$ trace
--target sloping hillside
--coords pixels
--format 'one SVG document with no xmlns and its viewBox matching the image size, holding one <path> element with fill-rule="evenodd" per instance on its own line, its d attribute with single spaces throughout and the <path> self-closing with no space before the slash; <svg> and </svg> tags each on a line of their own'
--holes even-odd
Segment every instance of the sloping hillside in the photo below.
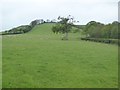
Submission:
<svg viewBox="0 0 120 90">
<path fill-rule="evenodd" d="M 79 39 L 80 35 L 80 33 L 70 33 L 69 36 L 69 40 L 65 41 L 61 39 L 61 34 L 54 34 L 51 29 L 51 27 L 55 24 L 51 24 L 48 23 L 35 26 L 30 32 L 24 34 L 14 35 L 7 35 L 3 36 L 2 41 L 3 39 L 2 46 L 2 72 L 2 84 L 3 88 L 57 88 L 117 88 L 118 84 L 118 50 L 117 46 L 99 43 L 90 42 L 82 41 Z"/>
<path fill-rule="evenodd" d="M 56 24 L 52 23 L 43 23 L 45 24 L 36 25 L 32 30 L 27 33 L 23 34 L 25 36 L 30 37 L 34 37 L 35 38 L 36 36 L 36 39 L 43 38 L 45 41 L 45 39 L 54 40 L 61 40 L 62 34 L 61 33 L 57 34 L 54 34 L 52 31 L 52 27 Z M 81 37 L 80 32 L 76 33 L 73 32 L 78 29 L 75 27 L 73 27 L 71 31 L 71 33 L 70 31 L 68 38 L 69 36 L 69 40 L 78 40 L 79 39 L 80 41 L 80 35 Z"/>
<path fill-rule="evenodd" d="M 45 34 L 49 34 L 53 32 L 52 31 L 51 29 L 54 24 L 50 23 L 46 23 L 44 24 L 37 25 L 27 34 L 33 34 L 37 35 L 38 34 L 43 34 L 41 35 Z"/>
</svg>

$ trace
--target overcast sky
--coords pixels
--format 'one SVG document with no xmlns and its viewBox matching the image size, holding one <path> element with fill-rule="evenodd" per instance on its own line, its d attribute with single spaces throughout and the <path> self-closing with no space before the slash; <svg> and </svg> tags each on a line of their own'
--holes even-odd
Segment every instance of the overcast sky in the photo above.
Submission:
<svg viewBox="0 0 120 90">
<path fill-rule="evenodd" d="M 21 25 L 28 24 L 33 20 L 38 19 L 55 19 L 59 16 L 64 16 L 73 15 L 76 20 L 80 21 L 80 24 L 85 24 L 89 22 L 90 21 L 97 21 L 103 23 L 110 23 L 118 20 L 118 1 L 120 0 L 1 0 L 0 3 L 1 4 L 0 6 L 1 10 L 0 11 L 1 15 L 0 20 L 0 26 L 1 24 L 2 23 L 2 28 L 0 28 L 1 31 L 1 29 L 3 30 L 10 29 L 17 26 Z M 2 22 L 1 21 L 2 19 Z"/>
</svg>

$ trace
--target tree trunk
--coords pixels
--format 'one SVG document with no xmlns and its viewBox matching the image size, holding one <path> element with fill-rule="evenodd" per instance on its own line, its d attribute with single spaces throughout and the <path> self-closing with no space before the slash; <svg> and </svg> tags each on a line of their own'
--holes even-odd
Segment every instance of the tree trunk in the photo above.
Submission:
<svg viewBox="0 0 120 90">
<path fill-rule="evenodd" d="M 68 32 L 64 33 L 63 32 L 62 40 L 68 40 Z"/>
<path fill-rule="evenodd" d="M 65 35 L 65 40 L 68 40 L 68 32 L 66 32 Z"/>
</svg>

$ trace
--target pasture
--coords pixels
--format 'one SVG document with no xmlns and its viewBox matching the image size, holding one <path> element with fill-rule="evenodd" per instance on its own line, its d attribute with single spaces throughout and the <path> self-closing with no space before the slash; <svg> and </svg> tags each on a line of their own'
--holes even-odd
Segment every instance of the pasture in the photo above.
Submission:
<svg viewBox="0 0 120 90">
<path fill-rule="evenodd" d="M 100 43 L 85 41 L 80 40 L 80 33 L 70 33 L 69 36 L 69 40 L 65 41 L 61 39 L 61 34 L 54 34 L 51 29 L 53 25 L 54 24 L 44 24 L 42 25 L 38 25 L 33 28 L 33 30 L 25 34 L 15 35 L 9 35 L 3 36 L 2 43 L 3 44 L 2 49 L 2 68 L 3 66 L 2 79 L 3 79 L 2 84 L 3 88 L 57 88 L 114 88 L 118 87 L 118 48 L 116 45 L 112 45 Z"/>
</svg>

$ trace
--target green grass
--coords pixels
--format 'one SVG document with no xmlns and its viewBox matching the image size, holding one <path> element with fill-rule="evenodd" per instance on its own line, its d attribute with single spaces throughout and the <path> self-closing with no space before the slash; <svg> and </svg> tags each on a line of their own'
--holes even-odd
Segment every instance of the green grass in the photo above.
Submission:
<svg viewBox="0 0 120 90">
<path fill-rule="evenodd" d="M 2 63 L 3 69 L 3 81 L 2 83 L 4 88 L 58 88 L 114 88 L 118 86 L 118 50 L 116 45 L 112 45 L 100 43 L 91 42 L 87 41 L 82 41 L 79 39 L 80 35 L 79 33 L 70 33 L 69 35 L 69 39 L 70 40 L 66 41 L 61 40 L 61 34 L 55 35 L 57 34 L 52 33 L 51 28 L 54 25 L 50 24 L 42 24 L 44 25 L 39 25 L 34 28 L 33 30 L 28 33 L 20 35 L 7 36 L 3 36 L 3 59 Z"/>
</svg>

